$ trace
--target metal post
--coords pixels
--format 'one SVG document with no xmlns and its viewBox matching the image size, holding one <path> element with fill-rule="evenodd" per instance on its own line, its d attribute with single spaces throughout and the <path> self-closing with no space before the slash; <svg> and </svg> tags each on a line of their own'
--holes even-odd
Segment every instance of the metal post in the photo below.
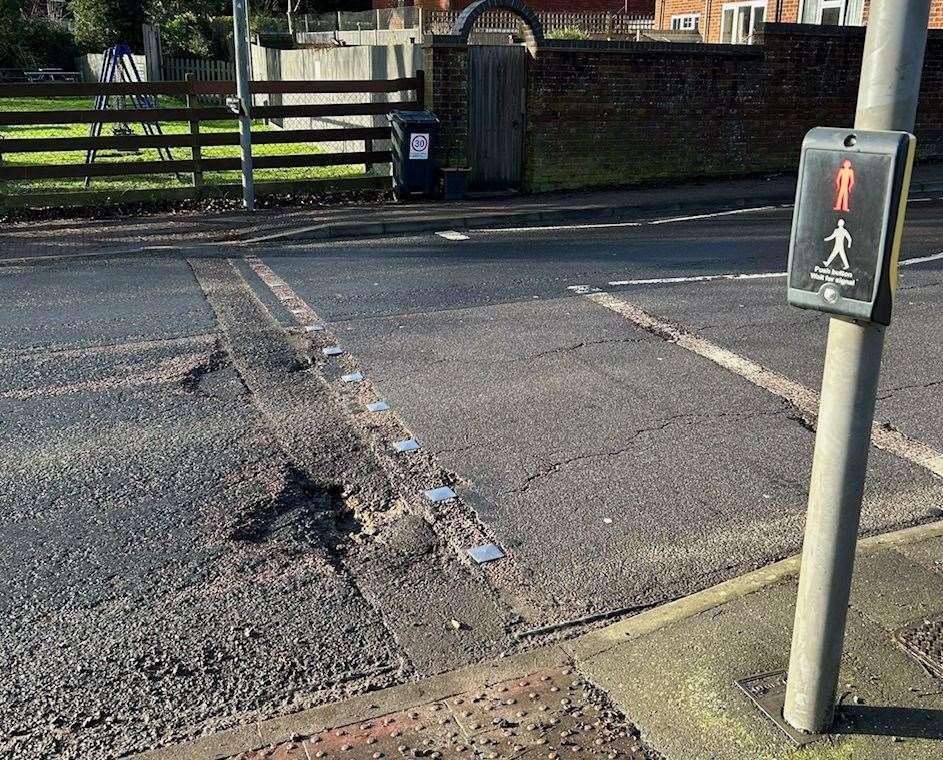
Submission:
<svg viewBox="0 0 943 760">
<path fill-rule="evenodd" d="M 233 0 L 234 38 L 237 90 L 239 105 L 240 138 L 242 165 L 242 179 L 244 207 L 251 212 L 255 207 L 255 193 L 254 189 L 250 108 L 251 102 L 249 70 L 249 58 L 248 29 L 246 11 L 246 0 Z"/>
<path fill-rule="evenodd" d="M 186 107 L 190 113 L 191 157 L 193 170 L 192 175 L 192 183 L 198 194 L 200 189 L 204 186 L 204 176 L 202 168 L 202 152 L 200 138 L 200 122 L 193 110 L 198 106 L 197 98 L 192 94 L 194 78 L 193 73 L 185 73 L 186 89 Z"/>
<path fill-rule="evenodd" d="M 841 318 L 831 318 L 827 346 L 788 678 L 783 716 L 790 725 L 805 732 L 820 733 L 832 724 L 855 552 L 885 330 L 883 326 Z M 927 36 L 930 0 L 872 0 L 863 58 L 855 126 L 859 129 L 913 131 Z"/>
</svg>

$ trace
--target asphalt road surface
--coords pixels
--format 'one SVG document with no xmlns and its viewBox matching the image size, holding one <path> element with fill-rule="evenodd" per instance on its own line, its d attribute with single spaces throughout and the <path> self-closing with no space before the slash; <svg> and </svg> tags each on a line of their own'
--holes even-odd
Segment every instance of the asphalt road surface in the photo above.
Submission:
<svg viewBox="0 0 943 760">
<path fill-rule="evenodd" d="M 0 752 L 14 758 L 116 756 L 526 648 L 694 591 L 797 551 L 800 545 L 827 318 L 785 306 L 783 270 L 791 211 L 777 209 L 617 225 L 498 231 L 380 240 L 153 256 L 51 261 L 0 266 L 3 329 L 0 334 L 0 503 L 7 518 L 0 530 L 0 667 Z M 897 312 L 888 337 L 862 531 L 875 533 L 943 515 L 943 405 L 943 203 L 911 204 Z M 468 559 L 468 547 L 491 542 L 507 557 L 478 567 Z M 458 499 L 435 505 L 422 492 L 444 484 L 456 490 Z M 392 443 L 412 436 L 421 443 L 418 452 L 396 454 Z M 367 411 L 379 399 L 392 411 Z"/>
</svg>

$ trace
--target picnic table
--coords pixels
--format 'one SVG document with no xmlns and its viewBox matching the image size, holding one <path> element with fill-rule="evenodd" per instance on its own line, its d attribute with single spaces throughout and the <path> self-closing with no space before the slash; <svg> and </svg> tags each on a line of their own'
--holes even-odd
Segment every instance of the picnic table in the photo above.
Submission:
<svg viewBox="0 0 943 760">
<path fill-rule="evenodd" d="M 30 82 L 78 82 L 82 79 L 80 72 L 74 71 L 66 71 L 60 68 L 41 68 L 34 71 L 28 71 L 24 74 Z"/>
</svg>

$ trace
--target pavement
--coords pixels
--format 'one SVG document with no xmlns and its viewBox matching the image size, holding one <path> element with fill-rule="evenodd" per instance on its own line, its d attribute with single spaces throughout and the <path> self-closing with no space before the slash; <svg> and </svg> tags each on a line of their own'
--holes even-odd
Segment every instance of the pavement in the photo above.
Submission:
<svg viewBox="0 0 943 760">
<path fill-rule="evenodd" d="M 0 754 L 12 757 L 110 758 L 270 724 L 407 686 L 423 701 L 431 679 L 510 662 L 647 615 L 796 553 L 800 547 L 827 319 L 784 305 L 783 274 L 791 211 L 774 205 L 683 214 L 648 212 L 620 221 L 478 229 L 447 237 L 427 233 L 346 241 L 268 241 L 118 252 L 92 223 L 56 244 L 81 256 L 46 256 L 50 233 L 20 229 L 0 268 L 0 473 L 0 603 L 8 624 L 0 630 L 0 664 L 9 675 L 0 690 Z M 939 402 L 943 202 L 915 195 L 909 207 L 899 301 L 888 337 L 862 527 L 864 537 L 938 522 L 943 499 L 943 421 Z M 624 752 L 660 753 L 643 706 L 619 703 L 600 678 L 573 670 L 566 708 L 615 714 L 616 734 L 587 734 Z M 555 679 L 574 662 L 554 660 L 523 668 Z M 505 557 L 479 566 L 468 549 L 497 545 Z M 149 220 L 133 220 L 115 235 L 133 242 Z M 475 680 L 436 693 L 440 699 L 480 689 Z M 509 687 L 522 672 L 499 670 L 486 680 Z M 432 502 L 426 491 L 453 488 L 456 498 Z M 411 709 L 396 701 L 377 706 L 387 716 Z M 412 453 L 393 448 L 409 438 L 420 444 Z M 266 733 L 262 746 L 291 737 Z"/>
<path fill-rule="evenodd" d="M 41 219 L 6 223 L 0 230 L 0 259 L 138 253 L 144 250 L 157 254 L 184 248 L 283 243 L 324 240 L 359 239 L 435 231 L 557 224 L 594 223 L 629 219 L 654 213 L 691 212 L 791 203 L 795 196 L 795 176 L 779 174 L 768 177 L 672 183 L 609 191 L 545 194 L 472 199 L 452 203 L 432 202 L 386 202 L 326 203 L 314 207 L 261 209 L 250 215 L 234 211 L 157 213 L 137 218 L 81 218 Z M 943 194 L 943 164 L 926 164 L 916 168 L 910 192 L 915 195 Z"/>
<path fill-rule="evenodd" d="M 799 561 L 794 557 L 582 636 L 518 656 L 496 660 L 346 702 L 136 756 L 135 760 L 348 758 L 352 760 L 407 757 L 456 758 L 690 758 L 779 760 L 937 758 L 943 738 L 943 661 L 939 652 L 943 626 L 943 521 L 860 541 L 834 723 L 828 734 L 810 735 L 779 727 L 756 703 L 783 700 Z"/>
</svg>

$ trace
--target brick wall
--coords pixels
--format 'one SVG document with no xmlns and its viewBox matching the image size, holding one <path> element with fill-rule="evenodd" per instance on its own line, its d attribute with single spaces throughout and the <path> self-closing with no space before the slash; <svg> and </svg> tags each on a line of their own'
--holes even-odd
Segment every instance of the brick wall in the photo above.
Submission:
<svg viewBox="0 0 943 760">
<path fill-rule="evenodd" d="M 528 83 L 524 170 L 526 190 L 539 191 L 630 184 L 657 179 L 796 170 L 800 141 L 807 130 L 816 125 L 852 125 L 864 35 L 863 28 L 768 25 L 762 45 L 740 46 L 656 43 L 545 43 L 531 62 Z M 467 137 L 467 60 L 460 46 L 428 47 L 427 76 L 431 77 L 432 107 L 442 121 L 442 156 L 454 165 Z M 917 132 L 919 156 L 943 158 L 943 33 L 930 32 Z"/>
<path fill-rule="evenodd" d="M 707 42 L 716 43 L 720 41 L 720 17 L 725 0 L 655 0 L 655 29 L 669 29 L 672 15 L 692 13 L 701 13 L 701 33 Z M 801 0 L 767 0 L 766 18 L 770 21 L 780 21 L 784 23 L 797 23 L 799 19 L 799 11 Z M 943 0 L 932 0 L 929 27 L 936 29 L 943 28 Z M 870 0 L 865 0 L 863 19 L 866 24 L 869 15 Z"/>
<path fill-rule="evenodd" d="M 425 104 L 440 120 L 440 130 L 436 153 L 436 158 L 441 166 L 461 166 L 467 164 L 468 118 L 468 57 L 467 44 L 456 42 L 427 45 L 423 49 L 426 80 Z"/>
<path fill-rule="evenodd" d="M 656 29 L 670 29 L 671 25 L 671 19 L 673 15 L 688 14 L 696 13 L 701 14 L 701 19 L 703 24 L 705 5 L 705 0 L 656 0 L 654 21 Z"/>
<path fill-rule="evenodd" d="M 943 29 L 943 0 L 932 0 L 930 11 L 929 29 Z M 870 6 L 870 0 L 865 0 L 864 9 L 864 20 L 866 24 L 869 16 Z"/>
</svg>

